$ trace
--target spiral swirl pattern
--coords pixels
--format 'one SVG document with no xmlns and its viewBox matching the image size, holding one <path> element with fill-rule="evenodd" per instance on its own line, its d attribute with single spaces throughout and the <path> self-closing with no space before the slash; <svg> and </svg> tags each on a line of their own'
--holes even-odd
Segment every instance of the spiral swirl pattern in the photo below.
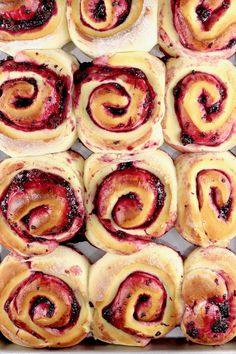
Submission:
<svg viewBox="0 0 236 354">
<path fill-rule="evenodd" d="M 76 116 L 79 120 L 78 131 L 80 140 L 91 150 L 95 152 L 106 150 L 126 150 L 143 149 L 149 147 L 158 147 L 162 142 L 162 134 L 160 128 L 160 122 L 163 117 L 164 110 L 163 103 L 163 90 L 164 68 L 163 63 L 148 54 L 138 53 L 132 54 L 132 58 L 128 53 L 114 55 L 106 58 L 102 57 L 97 59 L 91 64 L 86 64 L 84 70 L 82 67 L 75 75 L 76 94 L 75 99 Z M 153 71 L 158 69 L 158 73 Z"/>
<path fill-rule="evenodd" d="M 168 62 L 167 67 L 166 113 L 163 122 L 163 129 L 166 142 L 182 152 L 207 151 L 225 151 L 233 148 L 236 144 L 235 130 L 236 124 L 236 104 L 234 98 L 234 94 L 236 87 L 236 71 L 234 66 L 229 62 L 224 60 L 218 61 L 211 61 L 207 63 L 200 63 L 195 60 L 182 59 L 172 59 Z"/>
<path fill-rule="evenodd" d="M 14 1 L 2 0 L 0 6 L 0 49 L 8 53 L 14 54 L 17 50 L 17 42 L 19 47 L 19 40 L 24 49 L 33 49 L 60 48 L 70 40 L 66 26 L 66 0 L 12 0 Z"/>
<path fill-rule="evenodd" d="M 134 255 L 126 256 L 113 255 L 107 254 L 94 265 L 91 269 L 89 284 L 89 293 L 90 299 L 94 307 L 94 316 L 92 326 L 92 331 L 95 337 L 109 343 L 136 346 L 144 346 L 148 344 L 151 339 L 156 339 L 168 333 L 174 326 L 178 324 L 182 313 L 182 307 L 180 296 L 181 277 L 183 271 L 182 260 L 176 252 L 165 246 L 151 244 Z"/>
<path fill-rule="evenodd" d="M 185 310 L 181 325 L 183 332 L 188 339 L 199 344 L 210 345 L 221 345 L 233 339 L 236 335 L 236 298 L 235 294 L 236 282 L 235 268 L 236 264 L 236 255 L 229 250 L 221 248 L 210 247 L 206 249 L 196 249 L 187 259 L 184 266 L 184 277 L 182 291 L 185 306 Z"/>
<path fill-rule="evenodd" d="M 164 153 L 160 151 L 155 151 L 157 152 L 138 154 L 134 157 L 124 156 L 117 162 L 117 155 L 93 155 L 86 161 L 84 181 L 87 192 L 86 198 L 87 220 L 87 237 L 89 241 L 98 247 L 108 251 L 128 254 L 137 251 L 155 238 L 159 238 L 172 227 L 176 217 L 176 180 L 174 167 L 171 159 Z"/>
<path fill-rule="evenodd" d="M 10 57 L 1 63 L 0 68 L 0 130 L 1 138 L 0 147 L 7 153 L 14 156 L 23 154 L 38 155 L 43 153 L 63 151 L 71 146 L 76 139 L 75 124 L 75 119 L 73 115 L 71 95 L 73 80 L 73 66 L 77 67 L 75 60 L 70 56 L 59 50 L 57 51 L 27 51 L 18 53 L 14 59 Z"/>
<path fill-rule="evenodd" d="M 176 227 L 180 234 L 190 242 L 203 247 L 213 244 L 226 246 L 236 233 L 236 216 L 234 211 L 236 206 L 235 188 L 236 184 L 235 174 L 236 170 L 235 163 L 235 156 L 228 152 L 226 153 L 208 153 L 196 155 L 194 154 L 188 154 L 179 156 L 176 161 L 177 175 L 179 185 L 178 204 L 178 215 Z"/>
<path fill-rule="evenodd" d="M 27 260 L 11 255 L 4 260 L 0 267 L 1 281 L 0 289 L 1 289 L 0 307 L 1 321 L 0 327 L 3 334 L 13 342 L 24 346 L 37 348 L 50 347 L 70 347 L 80 342 L 87 334 L 89 330 L 88 327 L 90 320 L 90 312 L 88 304 L 87 287 L 87 280 L 89 264 L 85 257 L 68 248 L 61 246 L 49 256 L 39 256 Z M 65 263 L 61 263 L 61 256 L 65 257 Z"/>
<path fill-rule="evenodd" d="M 73 0 L 68 3 L 67 15 L 70 34 L 73 41 L 77 46 L 89 56 L 94 57 L 105 54 L 126 51 L 134 51 L 139 50 L 150 51 L 157 42 L 157 15 L 158 3 L 154 0 L 122 0 L 118 1 L 106 0 Z M 144 42 L 143 40 L 144 31 L 149 27 L 149 35 Z"/>
<path fill-rule="evenodd" d="M 33 158 L 17 159 L 9 159 L 2 162 L 0 170 L 0 197 L 1 243 L 11 250 L 27 255 L 51 252 L 57 247 L 59 243 L 70 239 L 81 231 L 84 223 L 83 188 L 82 176 L 83 170 L 83 159 L 77 154 L 70 152 L 64 154 L 52 155 L 46 155 L 52 162 L 45 160 L 45 157 L 39 157 L 35 162 Z"/>
<path fill-rule="evenodd" d="M 207 0 L 171 0 L 163 1 L 160 13 L 161 18 L 159 39 L 161 45 L 166 52 L 172 56 L 187 55 L 205 56 L 223 58 L 227 58 L 234 54 L 236 49 L 236 5 L 234 1 L 230 0 L 225 1 L 221 0 L 213 1 Z"/>
</svg>

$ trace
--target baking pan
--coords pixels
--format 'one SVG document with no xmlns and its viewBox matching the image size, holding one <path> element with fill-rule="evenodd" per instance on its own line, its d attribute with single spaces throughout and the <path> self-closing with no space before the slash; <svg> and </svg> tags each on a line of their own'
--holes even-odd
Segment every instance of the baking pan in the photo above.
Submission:
<svg viewBox="0 0 236 354">
<path fill-rule="evenodd" d="M 135 352 L 147 354 L 150 353 L 156 353 L 160 354 L 165 353 L 182 353 L 186 354 L 191 353 L 221 353 L 223 354 L 236 353 L 236 339 L 225 345 L 216 347 L 210 346 L 202 346 L 187 342 L 183 337 L 179 328 L 177 328 L 172 331 L 164 338 L 154 341 L 145 348 L 130 347 L 109 345 L 105 343 L 102 343 L 91 338 L 86 339 L 79 345 L 75 347 L 66 349 L 33 349 L 22 347 L 12 344 L 0 335 L 0 354 L 5 354 L 9 353 L 14 354 L 23 353 L 27 354 L 32 353 L 48 354 L 53 352 L 58 353 L 73 353 L 77 352 L 89 354 L 92 353 L 104 353 L 108 354 L 113 353 L 131 353 Z M 179 235 L 175 229 L 171 229 L 167 234 L 156 242 L 170 246 L 181 253 L 184 256 L 188 255 L 194 248 L 194 246 L 187 242 Z M 81 251 L 93 262 L 100 258 L 105 253 L 102 251 L 97 249 L 86 242 L 81 242 L 75 246 Z M 76 56 L 81 63 L 92 60 L 85 55 L 71 43 L 70 43 L 64 47 L 64 50 Z M 82 154 L 81 155 L 86 158 L 92 153 L 78 142 L 71 148 Z M 168 152 L 174 159 L 179 153 L 164 144 L 161 149 Z M 236 238 L 230 244 L 230 249 L 236 252 Z M 154 49 L 151 54 L 162 57 L 163 55 L 158 49 Z M 1 250 L 1 258 L 3 259 L 7 252 L 3 247 Z M 0 161 L 7 156 L 0 152 Z M 5 54 L 0 52 L 0 59 L 4 58 Z M 235 63 L 236 56 L 230 60 Z M 236 147 L 232 152 L 236 153 Z"/>
</svg>

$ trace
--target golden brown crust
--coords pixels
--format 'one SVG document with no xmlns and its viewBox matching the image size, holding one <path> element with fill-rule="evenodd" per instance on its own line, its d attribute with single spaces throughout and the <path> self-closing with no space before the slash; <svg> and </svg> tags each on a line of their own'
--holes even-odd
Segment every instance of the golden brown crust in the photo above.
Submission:
<svg viewBox="0 0 236 354">
<path fill-rule="evenodd" d="M 221 345 L 233 339 L 236 334 L 236 319 L 235 315 L 236 303 L 236 275 L 235 271 L 236 267 L 236 257 L 234 253 L 226 249 L 211 246 L 205 249 L 200 248 L 195 250 L 189 255 L 184 264 L 184 277 L 182 291 L 183 298 L 185 305 L 185 312 L 182 319 L 181 328 L 187 339 L 199 344 L 210 345 Z"/>
</svg>

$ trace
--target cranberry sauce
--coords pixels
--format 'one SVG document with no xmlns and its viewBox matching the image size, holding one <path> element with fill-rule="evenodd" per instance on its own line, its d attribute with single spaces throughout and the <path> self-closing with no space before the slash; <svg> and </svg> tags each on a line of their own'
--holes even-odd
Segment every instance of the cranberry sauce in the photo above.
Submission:
<svg viewBox="0 0 236 354">
<path fill-rule="evenodd" d="M 69 183 L 61 177 L 50 173 L 46 173 L 36 169 L 26 171 L 22 171 L 15 176 L 11 183 L 0 198 L 0 209 L 2 213 L 11 227 L 17 234 L 25 239 L 29 242 L 38 241 L 42 242 L 48 240 L 54 240 L 57 235 L 63 233 L 68 232 L 67 238 L 71 238 L 82 226 L 84 221 L 84 214 L 83 205 L 78 205 L 74 192 Z M 69 231 L 73 228 L 71 236 Z"/>
<path fill-rule="evenodd" d="M 183 145 L 194 144 L 212 146 L 217 146 L 227 139 L 231 132 L 232 126 L 226 126 L 223 131 L 214 131 L 214 127 L 213 129 L 208 132 L 202 132 L 194 123 L 185 109 L 185 97 L 186 95 L 198 81 L 203 81 L 215 86 L 219 93 L 219 98 L 216 102 L 212 99 L 211 92 L 207 92 L 204 88 L 200 91 L 198 97 L 195 98 L 198 103 L 199 109 L 201 113 L 202 124 L 207 124 L 212 122 L 213 128 L 214 126 L 214 121 L 218 119 L 224 109 L 227 98 L 227 89 L 222 81 L 212 75 L 205 73 L 193 71 L 181 80 L 173 89 L 174 103 L 175 112 L 181 128 L 181 141 Z"/>
<path fill-rule="evenodd" d="M 166 195 L 165 192 L 164 186 L 158 178 L 148 171 L 130 165 L 120 164 L 117 170 L 113 172 L 105 178 L 99 187 L 94 202 L 94 209 L 93 213 L 95 213 L 105 228 L 115 237 L 119 239 L 131 240 L 138 239 L 139 237 L 128 232 L 131 230 L 135 230 L 148 228 L 158 217 L 164 205 Z M 107 212 L 110 200 L 115 193 L 121 195 L 116 202 L 112 211 L 111 219 L 107 216 Z M 150 205 L 144 205 L 143 195 L 150 194 L 149 201 Z M 125 232 L 114 227 L 112 221 L 116 224 L 118 228 L 122 228 Z M 136 191 L 137 186 L 139 187 L 141 195 L 139 196 Z M 130 190 L 130 192 L 122 194 L 123 189 Z M 144 209 L 146 214 L 142 214 Z"/>
<path fill-rule="evenodd" d="M 134 308 L 133 316 L 135 320 L 142 322 L 143 325 L 153 323 L 157 323 L 161 321 L 166 307 L 167 295 L 166 291 L 159 279 L 152 275 L 142 272 L 134 272 L 125 279 L 120 286 L 115 297 L 111 303 L 103 309 L 102 314 L 104 319 L 115 327 L 133 335 L 143 336 L 140 332 L 136 332 L 134 329 L 125 327 L 126 308 L 133 297 L 137 299 Z M 140 292 L 140 288 L 143 292 L 143 295 L 136 296 L 136 292 Z"/>
<path fill-rule="evenodd" d="M 20 130 L 27 132 L 35 131 L 43 129 L 54 129 L 63 123 L 67 116 L 68 107 L 70 98 L 69 94 L 70 84 L 70 80 L 65 76 L 60 76 L 45 65 L 39 65 L 28 62 L 23 62 L 19 63 L 10 58 L 1 62 L 1 70 L 4 72 L 22 72 L 24 73 L 22 78 L 5 81 L 0 87 L 0 120 L 6 124 Z M 41 104 L 40 109 L 35 118 L 35 115 L 30 118 L 24 119 L 24 110 L 31 107 L 38 98 L 40 89 L 43 93 L 44 88 L 39 86 L 35 78 L 31 77 L 31 72 L 41 76 L 44 82 L 44 85 L 50 89 L 52 95 L 46 98 L 44 102 L 40 102 Z M 12 101 L 8 104 L 13 104 L 15 108 L 19 110 L 19 119 L 9 116 L 6 104 L 8 91 L 20 86 L 19 85 L 24 86 L 24 90 L 16 89 L 17 95 L 14 97 L 10 97 Z M 29 92 L 27 96 L 25 92 L 25 84 L 28 84 L 27 92 Z"/>
<path fill-rule="evenodd" d="M 136 68 L 124 68 L 95 65 L 91 64 L 87 64 L 75 73 L 74 82 L 76 86 L 76 94 L 75 103 L 79 102 L 82 86 L 87 83 L 94 80 L 95 81 L 101 82 L 101 85 L 96 87 L 92 92 L 88 100 L 87 112 L 94 123 L 103 129 L 114 132 L 121 132 L 131 131 L 137 128 L 149 120 L 152 115 L 154 107 L 154 100 L 156 95 L 147 78 L 144 72 Z M 128 115 L 128 110 L 131 106 L 132 100 L 136 99 L 121 84 L 116 82 L 118 79 L 131 86 L 136 90 L 140 90 L 143 94 L 143 98 L 137 104 L 137 111 L 133 112 L 133 117 L 132 115 L 121 123 L 116 122 L 126 114 Z M 103 114 L 108 117 L 105 123 L 96 110 L 96 100 L 101 100 L 102 97 L 105 103 L 102 103 Z M 110 103 L 105 100 L 108 94 L 114 96 L 113 99 L 114 102 L 116 97 L 123 97 L 124 104 L 120 105 L 116 103 Z M 102 82 L 109 80 L 109 83 L 104 83 Z M 110 123 L 106 123 L 108 119 Z"/>
<path fill-rule="evenodd" d="M 0 31 L 3 31 L 11 33 L 22 33 L 34 30 L 38 30 L 44 26 L 50 21 L 51 17 L 57 13 L 57 5 L 55 0 L 38 0 L 37 8 L 32 4 L 32 8 L 22 4 L 20 7 L 15 10 L 5 11 L 0 11 Z"/>
<path fill-rule="evenodd" d="M 80 4 L 80 18 L 83 24 L 97 31 L 102 32 L 115 28 L 125 22 L 130 13 L 131 5 L 132 0 L 127 0 L 111 1 L 112 10 L 112 18 L 111 22 L 106 24 L 107 19 L 108 21 L 108 16 L 105 1 L 103 0 L 89 0 L 86 8 Z M 87 22 L 86 19 L 83 15 L 83 8 L 86 12 L 86 16 L 90 19 Z M 104 27 L 99 27 L 99 30 L 96 25 L 104 22 Z"/>
<path fill-rule="evenodd" d="M 62 314 L 59 322 L 56 315 L 55 326 L 49 329 L 53 332 L 53 330 L 60 331 L 61 333 L 75 325 L 79 318 L 81 308 L 71 288 L 62 280 L 51 275 L 46 275 L 40 272 L 34 272 L 14 290 L 5 304 L 4 308 L 10 319 L 18 328 L 29 333 L 38 338 L 42 338 L 39 334 L 31 329 L 30 323 L 26 323 L 21 320 L 19 320 L 15 314 L 23 311 L 22 307 L 24 303 L 24 299 L 26 296 L 31 297 L 31 294 L 33 294 L 29 305 L 28 312 L 32 321 L 37 325 L 37 321 L 45 318 L 49 318 L 53 320 L 54 314 L 56 314 L 57 307 L 60 307 L 60 302 L 66 303 L 67 313 Z M 55 303 L 51 301 L 50 293 L 56 299 Z M 59 328 L 56 328 L 56 323 L 60 323 Z M 44 294 L 48 292 L 49 298 Z M 39 325 L 42 328 L 42 320 Z M 34 295 L 37 291 L 38 295 Z"/>
</svg>

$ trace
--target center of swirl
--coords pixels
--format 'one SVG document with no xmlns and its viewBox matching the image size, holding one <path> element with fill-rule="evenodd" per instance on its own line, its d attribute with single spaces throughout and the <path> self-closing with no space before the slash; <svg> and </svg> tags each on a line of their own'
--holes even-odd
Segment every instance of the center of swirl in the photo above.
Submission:
<svg viewBox="0 0 236 354">
<path fill-rule="evenodd" d="M 147 122 L 153 111 L 154 105 L 155 93 L 148 80 L 144 72 L 136 68 L 126 68 L 98 66 L 92 64 L 77 72 L 75 76 L 76 92 L 76 102 L 86 94 L 86 89 L 90 90 L 88 102 L 86 109 L 91 120 L 99 127 L 108 131 L 121 133 L 134 130 Z M 95 88 L 89 89 L 92 80 L 95 84 Z"/>
<path fill-rule="evenodd" d="M 82 225 L 84 217 L 83 206 L 78 205 L 74 192 L 69 183 L 59 176 L 50 173 L 46 173 L 36 169 L 33 170 L 23 171 L 17 174 L 3 194 L 0 199 L 1 211 L 12 229 L 20 236 L 30 241 L 45 240 L 53 239 L 58 235 L 73 229 L 72 235 L 69 235 L 70 239 Z"/>
<path fill-rule="evenodd" d="M 110 304 L 103 309 L 102 314 L 104 319 L 115 327 L 121 329 L 125 332 L 142 336 L 142 334 L 137 332 L 135 329 L 126 326 L 126 317 L 132 315 L 134 320 L 141 322 L 144 326 L 153 323 L 162 321 L 166 305 L 167 295 L 165 288 L 158 278 L 150 274 L 143 272 L 134 272 L 125 279 L 119 287 L 115 297 Z"/>
</svg>

